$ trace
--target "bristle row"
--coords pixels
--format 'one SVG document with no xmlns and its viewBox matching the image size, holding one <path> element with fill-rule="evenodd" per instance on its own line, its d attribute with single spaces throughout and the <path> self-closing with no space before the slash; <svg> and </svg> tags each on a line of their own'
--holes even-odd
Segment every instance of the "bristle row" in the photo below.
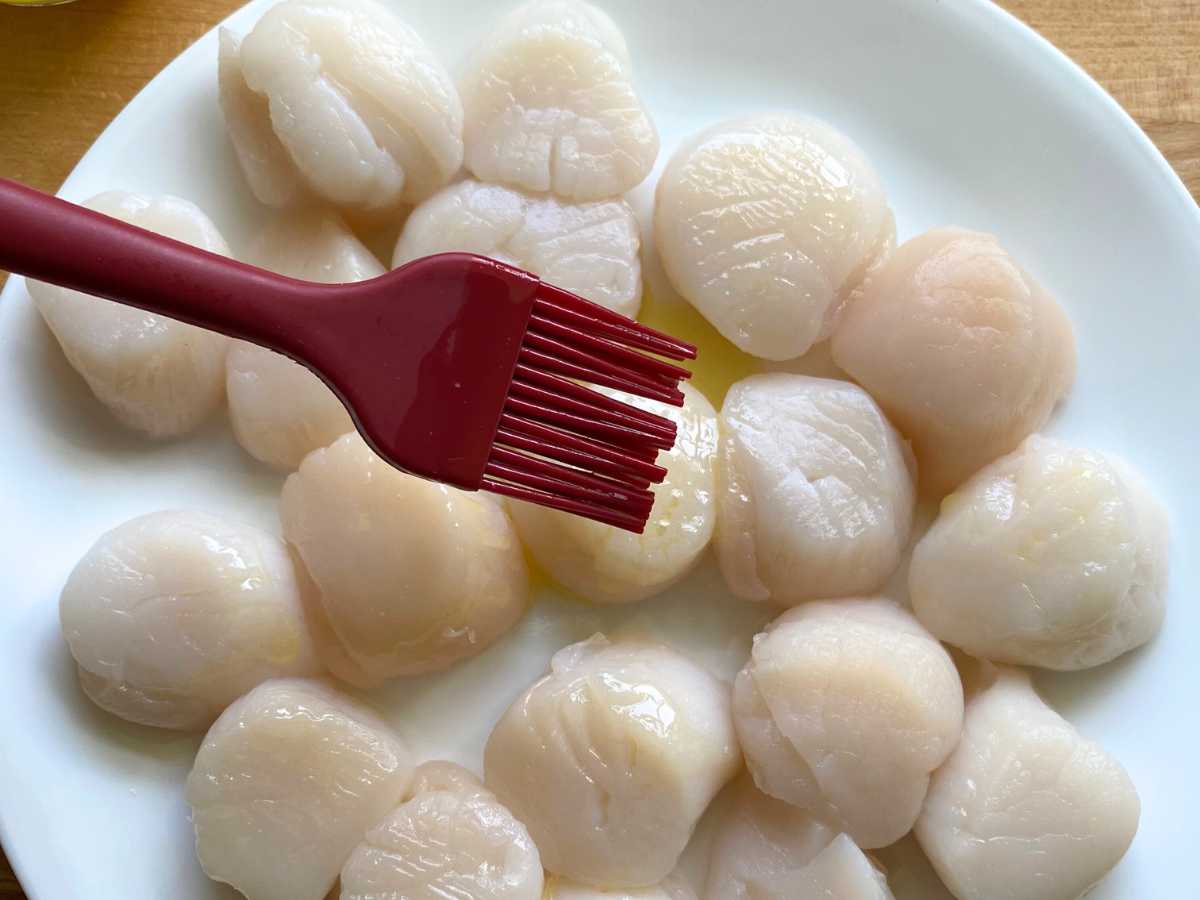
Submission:
<svg viewBox="0 0 1200 900">
<path fill-rule="evenodd" d="M 617 477 L 629 484 L 644 487 L 663 481 L 667 471 L 642 454 L 634 454 L 545 425 L 505 414 L 501 419 L 496 438 L 497 442 L 543 456 Z"/>
<path fill-rule="evenodd" d="M 641 533 L 644 529 L 646 519 L 638 515 L 599 507 L 593 504 L 563 497 L 558 494 L 535 489 L 485 476 L 480 483 L 481 489 L 527 502 L 566 512 L 637 533 Z"/>
<path fill-rule="evenodd" d="M 627 393 L 652 399 L 671 405 L 682 406 L 683 396 L 679 389 L 650 383 L 616 371 L 604 371 L 552 353 L 548 353 L 525 344 L 520 351 L 519 360 L 529 367 L 568 378 L 576 379 Z"/>
<path fill-rule="evenodd" d="M 649 411 L 622 401 L 565 378 L 537 370 L 525 365 L 518 364 L 514 374 L 515 381 L 545 390 L 563 398 L 576 400 L 584 404 L 590 409 L 601 409 L 618 413 L 626 419 L 634 419 L 652 426 L 662 427 L 663 417 Z M 670 423 L 670 430 L 674 431 L 674 424 Z"/>
<path fill-rule="evenodd" d="M 691 373 L 687 369 L 648 356 L 617 341 L 597 336 L 547 316 L 533 313 L 528 327 L 530 332 L 603 358 L 620 368 L 645 375 L 661 383 L 672 385 L 683 379 L 689 378 Z"/>
<path fill-rule="evenodd" d="M 695 358 L 695 348 L 565 291 L 543 284 L 539 289 L 481 487 L 498 493 L 561 510 L 641 533 L 655 501 L 650 486 L 663 480 L 667 471 L 655 462 L 658 452 L 672 449 L 678 432 L 674 421 L 584 386 L 590 384 L 677 406 L 684 404 L 679 382 L 691 374 L 685 369 L 645 353 L 677 360 Z"/>
<path fill-rule="evenodd" d="M 604 336 L 628 346 L 641 348 L 660 356 L 681 361 L 696 358 L 695 347 L 569 292 L 543 283 L 534 304 L 534 314 L 552 313 L 549 317 L 575 323 L 586 332 Z"/>
<path fill-rule="evenodd" d="M 599 424 L 621 429 L 627 433 L 643 436 L 663 449 L 671 449 L 676 435 L 676 428 L 665 427 L 658 423 L 626 415 L 620 410 L 609 409 L 599 405 L 589 406 L 587 402 L 578 398 L 560 395 L 548 390 L 515 379 L 510 389 L 510 400 L 519 399 L 546 408 L 554 409 L 578 417 L 584 417 Z"/>
</svg>

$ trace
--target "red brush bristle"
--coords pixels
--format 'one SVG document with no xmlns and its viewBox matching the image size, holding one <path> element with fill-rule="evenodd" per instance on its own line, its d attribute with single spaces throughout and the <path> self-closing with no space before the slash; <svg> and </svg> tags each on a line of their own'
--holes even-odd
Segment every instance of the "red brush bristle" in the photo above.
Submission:
<svg viewBox="0 0 1200 900">
<path fill-rule="evenodd" d="M 676 384 L 691 377 L 691 372 L 683 368 L 646 355 L 607 338 L 587 333 L 577 328 L 535 313 L 531 318 L 529 328 L 530 334 L 541 335 L 608 361 L 624 371 L 637 373 L 668 384 Z"/>
<path fill-rule="evenodd" d="M 648 484 L 632 484 L 624 480 L 557 463 L 534 454 L 520 452 L 504 447 L 497 447 L 491 458 L 498 463 L 519 467 L 528 464 L 529 470 L 548 478 L 559 479 L 598 492 L 621 496 L 623 503 L 626 499 L 636 505 L 651 505 L 652 499 Z"/>
<path fill-rule="evenodd" d="M 647 517 L 630 513 L 611 510 L 551 493 L 509 483 L 484 476 L 480 485 L 482 489 L 524 501 L 564 511 L 571 514 L 594 520 L 640 534 L 644 529 Z"/>
<path fill-rule="evenodd" d="M 641 533 L 655 501 L 649 487 L 665 478 L 666 470 L 654 464 L 658 452 L 672 448 L 678 431 L 674 421 L 591 390 L 589 383 L 681 407 L 684 397 L 677 384 L 691 375 L 686 369 L 645 354 L 651 353 L 677 360 L 695 358 L 695 348 L 557 288 L 543 284 L 536 299 L 482 484 L 487 489 Z"/>
<path fill-rule="evenodd" d="M 505 410 L 519 417 L 556 426 L 619 448 L 636 450 L 645 447 L 660 449 L 669 449 L 673 440 L 625 426 L 613 424 L 583 415 L 578 415 L 527 401 L 510 394 L 506 402 Z"/>
<path fill-rule="evenodd" d="M 580 416 L 590 417 L 596 421 L 621 427 L 662 441 L 662 449 L 668 449 L 673 445 L 676 434 L 675 427 L 665 427 L 659 423 L 625 415 L 621 410 L 610 409 L 599 405 L 589 405 L 586 401 L 514 380 L 510 388 L 510 397 L 516 397 L 545 408 Z"/>
<path fill-rule="evenodd" d="M 524 345 L 519 356 L 520 361 L 532 367 L 568 378 L 572 378 L 611 388 L 673 405 L 682 405 L 683 397 L 680 391 L 663 386 L 649 385 L 622 375 L 619 370 L 601 371 Z"/>
<path fill-rule="evenodd" d="M 589 466 L 595 471 L 612 475 L 632 484 L 643 482 L 642 487 L 661 482 L 666 474 L 666 470 L 645 457 L 656 456 L 656 452 L 634 454 L 549 426 L 519 418 L 506 413 L 502 417 L 494 443 L 512 446 L 579 466 Z"/>
<path fill-rule="evenodd" d="M 534 313 L 558 310 L 558 315 L 551 314 L 551 318 L 577 323 L 585 332 L 602 334 L 629 346 L 642 348 L 661 356 L 678 360 L 695 359 L 697 350 L 694 346 L 636 322 L 620 314 L 607 309 L 563 289 L 542 282 L 534 306 Z M 587 323 L 605 323 L 608 327 L 593 325 L 589 328 Z"/>
<path fill-rule="evenodd" d="M 571 380 L 519 364 L 514 373 L 513 384 L 521 383 L 542 388 L 558 396 L 579 400 L 591 408 L 603 409 L 618 412 L 625 417 L 635 419 L 647 424 L 660 427 L 665 418 L 656 414 L 613 398 Z M 673 431 L 675 423 L 669 422 Z"/>
<path fill-rule="evenodd" d="M 649 510 L 653 503 L 653 496 L 649 490 L 637 490 L 591 476 L 586 472 L 505 448 L 496 448 L 485 470 L 485 474 L 514 483 L 583 501 L 635 513 Z"/>
</svg>

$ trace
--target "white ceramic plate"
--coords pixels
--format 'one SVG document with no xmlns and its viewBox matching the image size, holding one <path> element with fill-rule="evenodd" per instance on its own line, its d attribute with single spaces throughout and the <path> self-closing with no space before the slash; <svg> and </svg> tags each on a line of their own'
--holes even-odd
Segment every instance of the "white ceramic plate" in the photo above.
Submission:
<svg viewBox="0 0 1200 900">
<path fill-rule="evenodd" d="M 1051 427 L 1056 434 L 1126 455 L 1145 471 L 1172 508 L 1174 527 L 1170 607 L 1164 632 L 1152 645 L 1100 670 L 1038 680 L 1050 702 L 1124 761 L 1140 791 L 1144 813 L 1128 857 L 1093 896 L 1176 898 L 1194 894 L 1195 810 L 1200 799 L 1200 724 L 1193 687 L 1200 682 L 1198 576 L 1193 554 L 1200 501 L 1195 395 L 1199 381 L 1200 214 L 1181 184 L 1146 138 L 1106 94 L 1052 47 L 986 1 L 763 0 L 753 3 L 603 0 L 628 37 L 642 93 L 662 131 L 664 161 L 681 137 L 725 115 L 788 106 L 824 117 L 853 136 L 875 161 L 888 187 L 903 239 L 932 226 L 954 223 L 995 232 L 1065 303 L 1079 331 L 1080 374 L 1076 390 Z M 33 900 L 181 900 L 234 896 L 205 879 L 194 860 L 181 785 L 199 739 L 130 726 L 95 709 L 82 697 L 57 626 L 57 594 L 71 566 L 102 531 L 135 514 L 168 507 L 199 507 L 274 528 L 279 479 L 248 461 L 220 418 L 192 439 L 154 446 L 118 430 L 67 365 L 33 311 L 21 279 L 12 278 L 0 303 L 0 404 L 6 423 L 0 461 L 0 838 Z M 481 657 L 442 676 L 394 684 L 372 696 L 421 756 L 448 755 L 476 766 L 490 724 L 510 700 L 543 670 L 552 650 L 597 628 L 649 630 L 685 646 L 726 674 L 738 666 L 761 612 L 726 600 L 708 563 L 664 598 L 625 610 L 593 611 L 546 596 L 515 634 Z M 203 205 L 237 248 L 258 221 L 226 144 L 216 102 L 216 38 L 211 32 L 169 66 L 128 106 L 81 162 L 61 192 L 75 201 L 109 188 L 176 193 Z M 500 10 L 487 0 L 391 1 L 452 65 Z M 235 14 L 228 24 L 243 33 L 270 3 L 261 0 Z M 644 213 L 649 183 L 635 194 Z"/>
</svg>

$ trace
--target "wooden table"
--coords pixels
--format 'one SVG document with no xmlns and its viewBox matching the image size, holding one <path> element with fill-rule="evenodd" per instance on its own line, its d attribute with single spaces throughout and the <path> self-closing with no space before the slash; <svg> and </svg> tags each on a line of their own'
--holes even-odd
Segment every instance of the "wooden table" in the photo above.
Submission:
<svg viewBox="0 0 1200 900">
<path fill-rule="evenodd" d="M 0 174 L 50 191 L 58 187 L 97 135 L 143 85 L 171 59 L 237 6 L 242 0 L 84 0 L 78 4 L 45 10 L 0 9 Z M 1002 5 L 1038 29 L 1080 63 L 1130 111 L 1180 173 L 1192 194 L 1200 199 L 1200 0 L 1002 0 Z M 0 900 L 13 900 L 24 896 L 0 852 Z"/>
</svg>

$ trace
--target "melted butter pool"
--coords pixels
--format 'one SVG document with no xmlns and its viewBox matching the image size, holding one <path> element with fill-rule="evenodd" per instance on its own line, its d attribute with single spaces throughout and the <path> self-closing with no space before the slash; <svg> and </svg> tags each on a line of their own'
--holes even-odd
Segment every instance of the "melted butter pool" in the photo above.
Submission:
<svg viewBox="0 0 1200 900">
<path fill-rule="evenodd" d="M 693 370 L 691 383 L 699 389 L 718 411 L 729 387 L 740 380 L 763 369 L 761 362 L 738 349 L 727 340 L 690 305 L 678 297 L 666 295 L 659 297 L 652 292 L 649 284 L 644 284 L 642 306 L 637 319 L 644 324 L 691 343 L 698 347 L 698 358 L 693 362 L 684 364 Z"/>
</svg>

